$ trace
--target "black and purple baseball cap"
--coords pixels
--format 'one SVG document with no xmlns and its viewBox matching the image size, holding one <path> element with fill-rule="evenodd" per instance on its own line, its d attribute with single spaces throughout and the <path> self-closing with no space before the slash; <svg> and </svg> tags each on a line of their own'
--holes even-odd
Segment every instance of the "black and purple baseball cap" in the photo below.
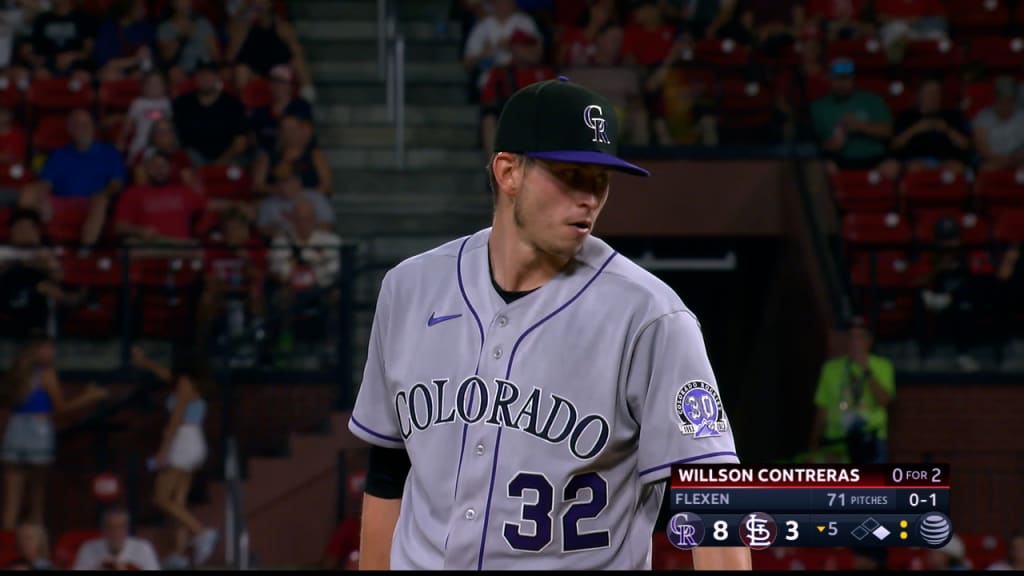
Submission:
<svg viewBox="0 0 1024 576">
<path fill-rule="evenodd" d="M 648 171 L 617 157 L 618 123 L 614 106 L 605 97 L 562 76 L 557 79 L 539 82 L 527 86 L 514 93 L 505 104 L 497 125 L 494 151 L 515 153 L 534 158 L 564 162 L 602 165 L 614 170 L 640 176 L 650 176 Z"/>
</svg>

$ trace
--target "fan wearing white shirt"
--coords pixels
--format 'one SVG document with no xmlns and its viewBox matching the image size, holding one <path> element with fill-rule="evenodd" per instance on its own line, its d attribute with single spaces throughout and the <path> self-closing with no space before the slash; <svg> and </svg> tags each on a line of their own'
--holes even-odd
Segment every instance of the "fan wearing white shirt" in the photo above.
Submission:
<svg viewBox="0 0 1024 576">
<path fill-rule="evenodd" d="M 113 508 L 104 512 L 101 537 L 83 543 L 79 549 L 73 565 L 73 570 L 161 570 L 154 546 L 147 540 L 129 535 L 129 514 L 123 508 Z"/>
<path fill-rule="evenodd" d="M 500 66 L 508 64 L 511 60 L 511 54 L 507 41 L 516 30 L 520 29 L 534 37 L 542 37 L 534 21 L 530 16 L 518 10 L 516 0 L 493 0 L 493 13 L 475 24 L 469 34 L 465 47 L 463 62 L 468 71 L 476 74 L 477 90 L 482 90 L 487 80 L 487 73 L 492 66 Z"/>
</svg>

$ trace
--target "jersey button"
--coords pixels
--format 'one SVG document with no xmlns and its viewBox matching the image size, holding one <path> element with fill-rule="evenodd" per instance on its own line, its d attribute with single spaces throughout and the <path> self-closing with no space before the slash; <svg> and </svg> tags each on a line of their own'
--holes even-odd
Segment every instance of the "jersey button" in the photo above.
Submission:
<svg viewBox="0 0 1024 576">
<path fill-rule="evenodd" d="M 508 319 L 507 317 L 502 315 L 497 318 L 497 322 L 500 327 L 505 327 L 508 323 Z"/>
<path fill-rule="evenodd" d="M 475 447 L 475 451 L 478 456 L 479 456 L 483 455 L 485 451 L 483 444 L 479 444 Z"/>
<path fill-rule="evenodd" d="M 470 508 L 465 513 L 465 518 L 468 520 L 472 520 L 474 519 L 476 514 L 474 509 Z"/>
<path fill-rule="evenodd" d="M 500 359 L 502 356 L 502 349 L 500 346 L 496 346 L 498 347 L 495 347 L 492 354 L 495 359 Z"/>
</svg>

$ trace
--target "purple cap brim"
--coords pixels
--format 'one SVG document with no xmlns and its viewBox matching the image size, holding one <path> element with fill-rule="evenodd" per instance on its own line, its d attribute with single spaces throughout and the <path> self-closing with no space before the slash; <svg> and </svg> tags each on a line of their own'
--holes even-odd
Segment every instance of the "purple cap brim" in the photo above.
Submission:
<svg viewBox="0 0 1024 576">
<path fill-rule="evenodd" d="M 650 175 L 649 171 L 611 155 L 602 152 L 592 151 L 563 150 L 528 152 L 523 155 L 534 158 L 571 163 L 577 163 L 603 165 L 619 171 L 646 177 Z"/>
</svg>

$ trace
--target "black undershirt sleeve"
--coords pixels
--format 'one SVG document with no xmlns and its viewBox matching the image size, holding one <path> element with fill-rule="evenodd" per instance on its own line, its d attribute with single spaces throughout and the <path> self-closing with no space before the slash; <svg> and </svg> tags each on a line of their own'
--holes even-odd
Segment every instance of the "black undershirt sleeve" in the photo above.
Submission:
<svg viewBox="0 0 1024 576">
<path fill-rule="evenodd" d="M 406 479 L 411 468 L 411 463 L 405 449 L 392 449 L 375 446 L 371 446 L 369 454 L 369 461 L 365 489 L 366 493 L 382 499 L 398 499 L 402 497 Z"/>
</svg>

